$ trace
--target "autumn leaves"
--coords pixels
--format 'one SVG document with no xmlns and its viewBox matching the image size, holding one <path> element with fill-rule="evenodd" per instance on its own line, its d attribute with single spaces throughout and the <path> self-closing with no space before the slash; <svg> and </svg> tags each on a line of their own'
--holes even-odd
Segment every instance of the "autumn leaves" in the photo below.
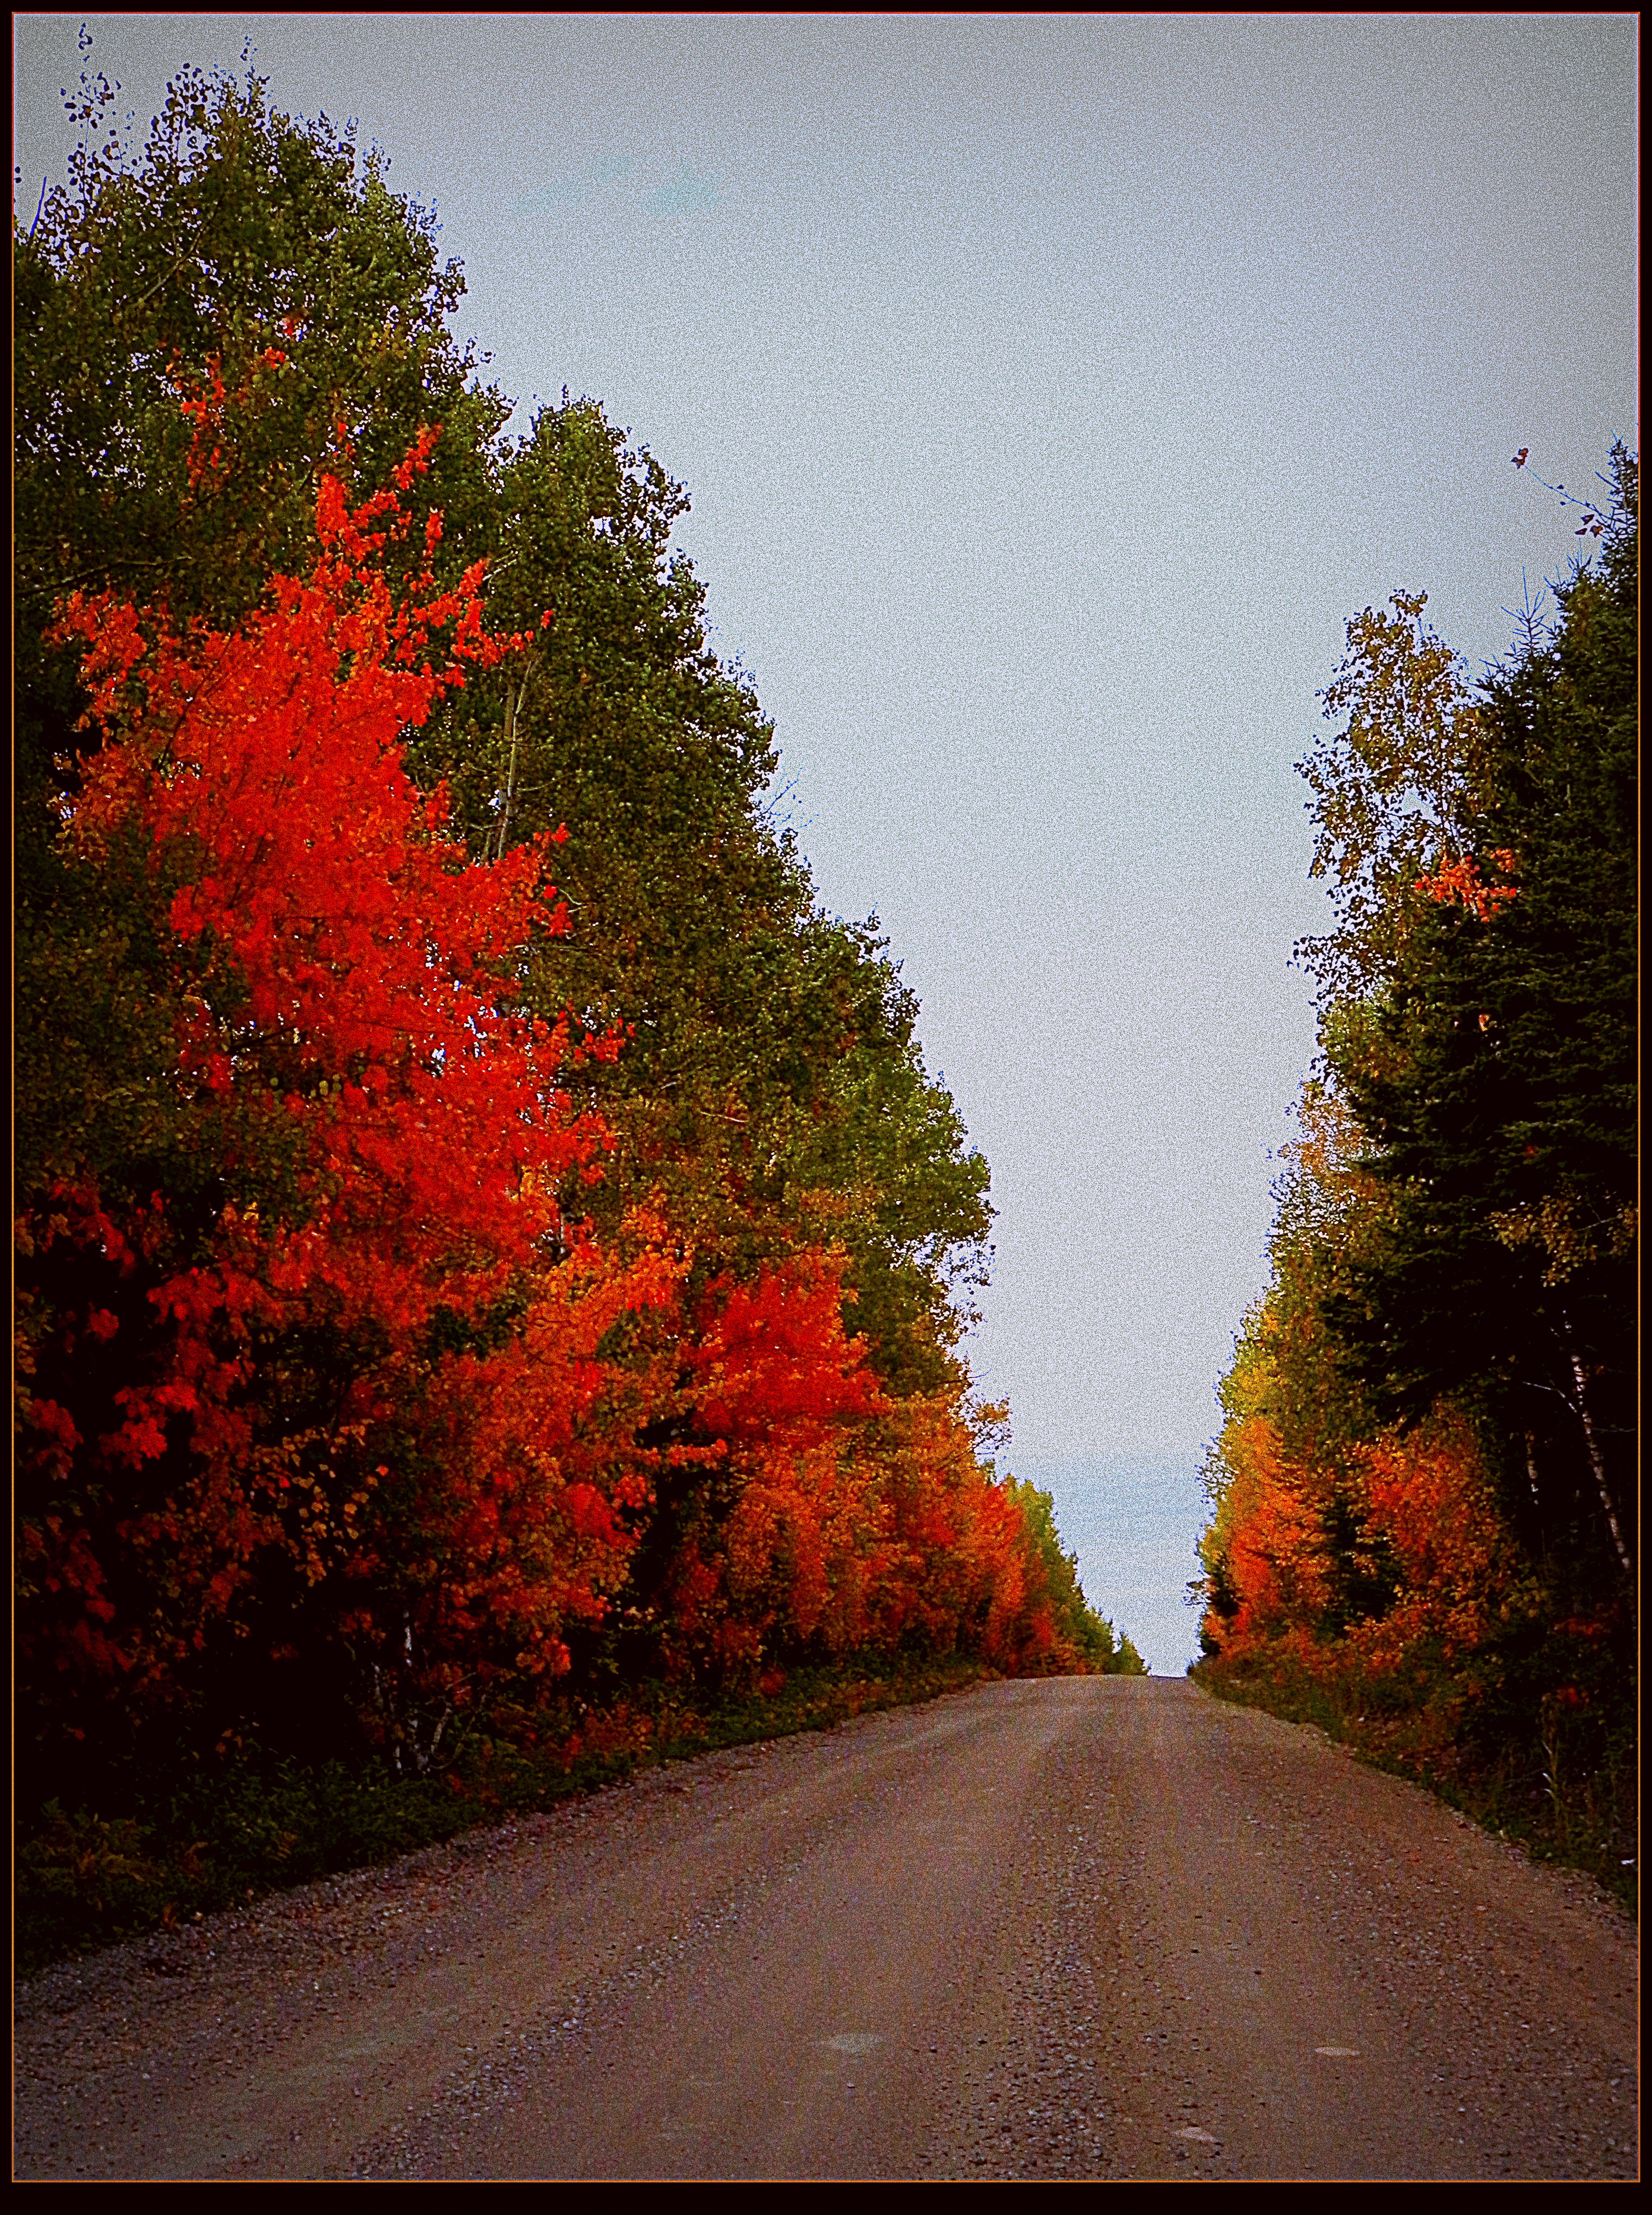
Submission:
<svg viewBox="0 0 1652 2215">
<path fill-rule="evenodd" d="M 1549 626 L 1528 614 L 1508 660 L 1473 685 L 1407 594 L 1349 623 L 1348 658 L 1325 699 L 1337 728 L 1305 762 L 1319 837 L 1313 869 L 1333 887 L 1337 927 L 1300 950 L 1320 983 L 1321 1053 L 1277 1187 L 1270 1288 L 1239 1337 L 1207 1475 L 1214 1515 L 1202 1540 L 1207 1668 L 1331 1708 L 1352 1731 L 1450 1775 L 1499 1778 L 1517 1818 L 1560 1823 L 1551 1742 L 1564 1717 L 1568 1772 L 1591 1804 L 1559 1825 L 1611 1868 L 1632 1769 L 1636 1069 L 1637 466 L 1617 448 L 1599 556 L 1554 586 L 1558 611 Z"/>
<path fill-rule="evenodd" d="M 622 1053 L 621 1037 L 537 1016 L 523 1002 L 523 962 L 566 929 L 548 832 L 477 861 L 451 831 L 444 794 L 414 787 L 404 749 L 442 696 L 524 646 L 486 627 L 480 563 L 445 592 L 425 573 L 394 590 L 380 558 L 434 441 L 422 436 L 390 488 L 352 507 L 335 475 L 321 476 L 316 563 L 308 578 L 272 577 L 264 603 L 232 627 L 182 626 L 107 592 L 67 598 L 54 636 L 77 646 L 89 704 L 63 835 L 90 883 L 118 848 L 127 858 L 125 930 L 147 936 L 172 1045 L 142 1080 L 165 1127 L 150 1191 L 141 1164 L 56 1178 L 21 1220 L 21 1626 L 28 1684 L 47 1741 L 156 1731 L 291 1734 L 306 1703 L 334 1737 L 352 1723 L 403 1760 L 433 1759 L 438 1719 L 505 1697 L 516 1713 L 598 1657 L 740 1684 L 798 1656 L 912 1643 L 1013 1666 L 1074 1665 L 1082 1603 L 1017 1501 L 978 1464 L 956 1390 L 892 1393 L 845 1327 L 844 1255 L 801 1236 L 719 1255 L 660 1191 L 597 1234 L 580 1203 L 603 1180 L 613 1133 L 566 1089 L 577 1055 Z M 168 1188 L 167 1162 L 192 1162 L 190 1189 Z"/>
</svg>

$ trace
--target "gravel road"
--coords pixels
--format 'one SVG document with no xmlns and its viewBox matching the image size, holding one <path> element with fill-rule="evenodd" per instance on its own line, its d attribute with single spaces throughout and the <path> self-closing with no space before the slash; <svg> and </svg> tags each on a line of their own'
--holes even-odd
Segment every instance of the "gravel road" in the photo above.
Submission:
<svg viewBox="0 0 1652 2215">
<path fill-rule="evenodd" d="M 836 1729 L 670 1766 L 568 1807 L 46 1973 L 18 1991 L 15 2175 L 144 2178 L 1628 2178 L 1637 2174 L 1637 1949 L 1634 1926 L 1587 1881 L 1533 1866 L 1415 1788 L 1366 1770 L 1312 1732 L 1215 1702 L 1178 1679 L 1080 1678 L 999 1683 Z"/>
</svg>

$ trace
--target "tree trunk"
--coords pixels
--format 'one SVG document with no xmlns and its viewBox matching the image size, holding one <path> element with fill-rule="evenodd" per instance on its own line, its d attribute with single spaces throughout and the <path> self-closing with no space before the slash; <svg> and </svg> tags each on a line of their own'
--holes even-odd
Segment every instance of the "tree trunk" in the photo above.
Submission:
<svg viewBox="0 0 1652 2215">
<path fill-rule="evenodd" d="M 1576 1405 L 1584 1433 L 1588 1456 L 1601 1506 L 1624 1575 L 1633 1576 L 1633 1568 L 1608 1488 L 1605 1469 L 1586 1398 L 1584 1372 L 1582 1360 L 1568 1327 L 1563 1325 L 1564 1347 L 1576 1387 Z"/>
</svg>

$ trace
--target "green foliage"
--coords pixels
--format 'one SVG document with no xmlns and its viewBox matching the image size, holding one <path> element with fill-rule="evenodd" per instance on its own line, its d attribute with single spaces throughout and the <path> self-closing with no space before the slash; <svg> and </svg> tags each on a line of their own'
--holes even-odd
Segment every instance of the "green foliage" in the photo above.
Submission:
<svg viewBox="0 0 1652 2215">
<path fill-rule="evenodd" d="M 757 1633 L 724 1608 L 722 1543 L 758 1468 L 788 1512 L 830 1468 L 833 1417 L 808 1452 L 785 1428 L 831 1398 L 882 1410 L 843 1494 L 908 1519 L 879 1560 L 920 1593 L 885 1637 L 925 1648 L 766 1698 L 763 1727 L 798 1727 L 979 1668 L 933 1650 L 973 1639 L 1003 1664 L 1142 1671 L 1134 1647 L 1086 1606 L 1043 1494 L 994 1488 L 973 1457 L 958 1341 L 988 1261 L 988 1169 L 916 1044 L 916 1004 L 877 928 L 823 914 L 802 858 L 765 803 L 776 748 L 750 681 L 709 646 L 701 585 L 669 543 L 687 495 L 594 402 L 566 397 L 507 445 L 508 403 L 449 333 L 463 275 L 437 259 L 435 224 L 344 132 L 278 114 L 250 69 L 242 82 L 187 71 L 141 148 L 110 127 L 115 90 L 89 76 L 70 105 L 81 144 L 28 236 L 15 225 L 17 1161 L 21 1370 L 40 1486 L 22 1599 L 96 1690 L 101 1723 L 83 1730 L 40 1662 L 25 1739 L 23 1887 L 46 1951 L 395 1850 L 551 1792 L 547 1691 L 515 1626 L 486 1631 L 485 1700 L 456 1662 L 430 1698 L 378 1692 L 416 1676 L 413 1616 L 379 1604 L 391 1587 L 467 1622 L 477 1562 L 554 1568 L 560 1527 L 498 1537 L 499 1476 L 560 1482 L 582 1455 L 578 1531 L 648 1568 L 615 1598 L 701 1609 L 700 1672 L 768 1681 Z M 139 838 L 106 773 L 132 765 L 149 799 L 180 787 L 137 747 L 172 741 L 112 689 L 93 728 L 75 654 L 53 635 L 66 593 L 111 592 L 187 671 L 193 645 L 251 635 L 273 579 L 315 574 L 318 498 L 381 488 L 435 425 L 429 471 L 401 478 L 405 532 L 374 552 L 390 608 L 427 556 L 440 588 L 486 561 L 486 625 L 526 635 L 418 728 L 392 715 L 378 759 L 401 799 L 400 764 L 423 785 L 407 850 L 431 857 L 445 786 L 475 864 L 554 833 L 567 931 L 537 911 L 480 987 L 470 1035 L 522 1011 L 569 1028 L 504 1125 L 595 1109 L 609 1135 L 599 1170 L 581 1140 L 532 1170 L 544 1270 L 637 1267 L 574 1353 L 583 1296 L 523 1353 L 532 1285 L 513 1279 L 471 1310 L 438 1285 L 512 1211 L 452 1236 L 421 1273 L 403 1344 L 353 1298 L 364 1274 L 347 1234 L 315 1311 L 260 1307 L 274 1240 L 347 1220 L 342 1169 L 324 1189 L 299 1130 L 367 1113 L 356 1064 L 304 1074 L 285 1019 L 254 1018 L 238 893 L 192 938 L 173 896 L 202 890 L 200 826 Z M 554 1654 L 572 1704 L 604 1692 L 609 1735 L 563 1714 L 556 1774 L 635 1758 L 622 1721 L 676 1650 L 606 1622 L 593 1584 L 589 1618 Z M 457 1181 L 418 1137 L 378 1154 L 387 1248 L 437 1233 Z M 298 762 L 272 819 L 291 831 L 326 751 L 310 696 L 288 755 L 268 739 L 287 692 L 273 677 L 238 719 L 255 769 Z M 503 1436 L 558 1393 L 563 1358 L 580 1386 L 607 1380 L 552 1452 Z M 300 938 L 320 920 L 303 872 L 352 812 L 346 796 L 273 873 Z M 707 1403 L 744 1375 L 743 1461 L 707 1433 Z M 792 1539 L 747 1533 L 751 1580 L 802 1578 Z M 386 943 L 429 952 L 437 899 L 389 910 Z M 370 1495 L 383 1520 L 339 1607 L 349 1518 Z M 741 1727 L 722 1713 L 650 1724 L 649 1747 Z M 148 1606 L 159 1627 L 140 1705 L 127 1640 Z M 313 967 L 318 993 L 362 968 L 359 942 Z M 210 1016 L 220 1066 L 204 1080 L 183 1046 Z M 443 1501 L 475 1479 L 477 1521 L 439 1529 Z M 741 1296 L 743 1341 L 713 1364 L 707 1347 Z M 441 880 L 501 882 L 452 852 L 431 862 Z M 817 1296 L 764 1307 L 793 1261 Z M 425 1002 L 383 1023 L 399 1049 L 425 1025 Z M 380 1776 L 367 1738 L 426 1773 Z M 85 838 L 89 797 L 114 791 L 100 839 Z M 867 1536 L 844 1508 L 834 1562 Z M 227 1504 L 222 1530 L 198 1513 L 202 1485 Z M 468 1737 L 436 1739 L 456 1700 Z M 248 1482 L 274 1520 L 248 1522 Z"/>
<path fill-rule="evenodd" d="M 918 1057 L 911 1002 L 875 930 L 822 916 L 795 846 L 769 825 L 762 796 L 776 764 L 772 732 L 745 678 L 720 666 L 705 638 L 702 586 L 668 542 L 687 495 L 586 400 L 546 410 L 512 451 L 496 444 L 509 405 L 448 334 L 463 273 L 437 259 L 433 218 L 389 188 L 382 157 L 358 156 L 352 132 L 279 114 L 250 70 L 243 83 L 186 71 L 141 150 L 113 129 L 116 91 L 89 75 L 70 104 L 81 144 L 28 237 L 16 232 L 19 1168 L 25 1193 L 89 1168 L 125 1187 L 165 1186 L 194 1156 L 168 1075 L 176 1018 L 155 966 L 163 901 L 121 868 L 68 854 L 58 835 L 83 703 L 69 656 L 42 635 L 64 590 L 107 586 L 225 623 L 249 608 L 274 568 L 300 574 L 313 558 L 315 476 L 324 465 L 382 483 L 425 423 L 442 425 L 430 469 L 404 503 L 413 525 L 442 511 L 441 575 L 489 556 L 488 620 L 537 636 L 528 660 L 480 677 L 417 737 L 408 764 L 429 786 L 445 779 L 474 853 L 492 854 L 566 823 L 559 865 L 570 925 L 522 981 L 530 1005 L 624 1042 L 572 1078 L 615 1133 L 604 1183 L 578 1208 L 609 1223 L 658 1193 L 737 1265 L 799 1235 L 835 1236 L 850 1249 L 851 1314 L 886 1379 L 905 1390 L 956 1382 L 957 1293 L 984 1279 L 987 1169 Z M 179 402 L 186 389 L 210 402 L 193 431 Z"/>
<path fill-rule="evenodd" d="M 1363 1166 L 1366 1136 L 1340 1096 L 1311 1077 L 1296 1108 L 1298 1136 L 1280 1150 L 1284 1166 L 1271 1191 L 1276 1212 L 1267 1245 L 1272 1279 L 1263 1308 L 1248 1326 L 1232 1390 L 1245 1400 L 1247 1412 L 1266 1414 L 1288 1459 L 1341 1466 L 1349 1447 L 1372 1435 L 1372 1414 L 1361 1384 L 1325 1333 L 1325 1311 L 1347 1292 L 1361 1264 L 1386 1251 L 1392 1208 Z M 1232 1415 L 1230 1388 L 1223 1386 L 1223 1405 Z"/>
<path fill-rule="evenodd" d="M 368 482 L 384 482 L 424 422 L 444 426 L 425 501 L 448 512 L 450 545 L 488 492 L 488 445 L 508 411 L 497 390 L 474 383 L 475 357 L 456 348 L 445 324 L 464 289 L 459 264 L 437 265 L 434 219 L 388 187 L 380 156 L 358 156 L 352 132 L 285 116 L 266 104 L 266 83 L 249 70 L 244 83 L 188 70 L 174 80 L 141 154 L 113 127 L 116 93 L 101 77 L 84 77 L 69 107 L 82 132 L 66 188 L 52 190 L 28 235 L 14 222 L 16 364 L 15 592 L 26 630 L 38 635 L 58 593 L 108 583 L 138 601 L 164 598 L 178 620 L 205 611 L 223 621 L 255 604 L 272 569 L 302 574 L 314 550 L 315 468 L 344 426 Z M 226 391 L 258 396 L 223 424 L 217 459 L 205 467 L 179 403 L 179 379 L 209 380 L 215 363 Z"/>
<path fill-rule="evenodd" d="M 426 422 L 444 429 L 414 506 L 446 511 L 451 560 L 491 500 L 491 442 L 508 410 L 448 335 L 445 321 L 464 289 L 458 264 L 437 265 L 431 218 L 388 188 L 378 157 L 358 158 L 352 137 L 270 110 L 262 80 L 184 72 L 140 153 L 115 130 L 115 92 L 101 76 L 83 77 L 69 108 L 81 132 L 67 187 L 49 193 L 28 234 L 14 222 L 14 605 L 19 1187 L 25 1196 L 87 1166 L 137 1186 L 187 1163 L 192 1147 L 167 1077 L 177 1012 L 157 979 L 157 934 L 165 901 L 119 849 L 101 865 L 67 852 L 59 836 L 65 799 L 75 791 L 83 700 L 71 652 L 46 638 L 62 594 L 107 587 L 168 605 L 175 619 L 232 620 L 259 599 L 273 569 L 301 574 L 314 560 L 316 473 L 345 426 L 358 467 L 382 482 Z M 201 438 L 180 406 L 185 390 L 211 395 L 216 375 L 226 398 Z"/>
<path fill-rule="evenodd" d="M 1616 495 L 1599 562 L 1557 588 L 1561 617 L 1551 635 L 1533 631 L 1485 685 L 1477 719 L 1490 784 L 1465 830 L 1474 853 L 1506 855 L 1516 875 L 1514 898 L 1489 915 L 1467 904 L 1436 904 L 1392 970 L 1374 1028 L 1386 1051 L 1371 1056 L 1332 1041 L 1334 1074 L 1369 1146 L 1369 1174 L 1388 1205 L 1384 1250 L 1354 1261 L 1349 1281 L 1325 1302 L 1326 1317 L 1382 1416 L 1413 1420 L 1444 1393 L 1477 1408 L 1504 1439 L 1509 1508 L 1540 1555 L 1574 1560 L 1587 1581 L 1616 1520 L 1626 1549 L 1632 1483 L 1637 1133 L 1637 471 L 1621 448 L 1614 456 Z"/>
<path fill-rule="evenodd" d="M 970 1316 L 970 1298 L 987 1282 L 990 1220 L 988 1163 L 973 1148 L 950 1094 L 927 1077 L 915 1035 L 917 1006 L 875 934 L 875 918 L 858 936 L 857 976 L 868 1006 L 851 1044 L 825 1076 L 817 1114 L 798 1123 L 785 1165 L 788 1190 L 803 1207 L 818 1206 L 850 1257 L 847 1327 L 867 1339 L 874 1367 L 896 1394 L 942 1390 L 961 1373 L 950 1352 Z"/>
<path fill-rule="evenodd" d="M 762 796 L 776 765 L 773 733 L 744 676 L 721 666 L 706 641 L 703 586 L 668 543 L 686 494 L 591 401 L 544 410 L 501 468 L 498 556 L 487 605 L 496 627 L 536 636 L 526 664 L 479 680 L 420 733 L 409 760 L 425 783 L 446 782 L 476 852 L 492 853 L 567 826 L 555 865 L 570 927 L 539 948 L 523 997 L 548 1018 L 572 1008 L 590 1034 L 622 1038 L 617 1056 L 593 1056 L 573 1083 L 615 1134 L 602 1187 L 581 1202 L 604 1224 L 660 1193 L 725 1255 L 805 1232 L 842 1244 L 849 1257 L 848 1322 L 868 1339 L 878 1373 L 897 1390 L 937 1390 L 957 1381 L 958 1295 L 985 1281 L 988 1173 L 948 1095 L 926 1076 L 914 1033 L 917 1009 L 876 930 L 823 915 L 792 838 L 770 824 Z"/>
<path fill-rule="evenodd" d="M 1303 763 L 1319 828 L 1312 874 L 1333 879 L 1337 929 L 1299 949 L 1319 979 L 1321 1056 L 1276 1194 L 1270 1291 L 1247 1321 L 1221 1391 L 1226 1422 L 1208 1463 L 1201 1682 L 1324 1727 L 1620 1889 L 1634 1863 L 1636 1395 L 1638 468 L 1621 445 L 1611 455 L 1611 502 L 1583 517 L 1599 555 L 1556 586 L 1551 624 L 1528 608 L 1509 659 L 1472 689 L 1454 657 L 1422 623 L 1422 596 L 1395 595 L 1393 616 L 1356 617 L 1327 711 L 1348 722 Z"/>
<path fill-rule="evenodd" d="M 1322 696 L 1327 721 L 1347 717 L 1345 728 L 1319 744 L 1298 767 L 1312 788 L 1318 836 L 1310 875 L 1331 879 L 1339 921 L 1333 933 L 1305 941 L 1296 951 L 1319 979 L 1323 1002 L 1355 1000 L 1384 981 L 1420 911 L 1416 883 L 1424 868 L 1456 846 L 1464 821 L 1484 789 L 1486 763 L 1481 724 L 1462 663 L 1422 619 L 1428 596 L 1395 592 L 1392 615 L 1367 608 L 1347 624 L 1347 652 L 1337 677 Z"/>
<path fill-rule="evenodd" d="M 585 1089 L 617 1125 L 621 1146 L 608 1181 L 617 1208 L 707 1161 L 761 1179 L 788 1112 L 805 1108 L 819 1076 L 845 1044 L 844 973 L 852 965 L 814 916 L 808 877 L 796 853 L 764 823 L 760 795 L 775 765 L 772 733 L 747 684 L 724 672 L 705 641 L 702 586 L 666 543 L 687 498 L 646 452 L 630 449 L 590 402 L 544 411 L 502 469 L 490 622 L 536 635 L 527 661 L 471 688 L 421 733 L 409 763 L 425 784 L 448 783 L 474 851 L 495 853 L 566 825 L 556 866 L 569 929 L 541 949 L 523 995 L 548 1016 L 572 1008 L 590 1033 L 623 1039 L 619 1058 L 590 1064 Z"/>
</svg>

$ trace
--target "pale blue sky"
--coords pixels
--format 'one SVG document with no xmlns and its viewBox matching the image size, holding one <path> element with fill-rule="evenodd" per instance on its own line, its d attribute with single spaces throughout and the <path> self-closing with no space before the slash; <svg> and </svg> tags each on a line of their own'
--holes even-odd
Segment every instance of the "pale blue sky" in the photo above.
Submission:
<svg viewBox="0 0 1652 2215">
<path fill-rule="evenodd" d="M 1313 1048 L 1309 984 L 1288 965 L 1293 940 L 1323 923 L 1299 778 L 1349 614 L 1399 587 L 1428 589 L 1437 627 L 1474 660 L 1502 651 L 1521 583 L 1566 563 L 1576 543 L 1560 506 L 1508 463 L 1522 445 L 1545 478 L 1588 486 L 1615 433 L 1637 446 L 1636 18 L 1618 15 L 89 17 L 92 52 L 144 124 L 184 63 L 234 66 L 248 36 L 278 106 L 358 123 L 389 154 L 394 187 L 435 205 L 470 286 L 456 321 L 513 398 L 590 393 L 688 485 L 694 504 L 678 536 L 707 582 L 719 646 L 743 658 L 780 730 L 788 815 L 833 911 L 878 914 L 923 1005 L 922 1039 L 993 1168 L 998 1264 L 974 1356 L 982 1387 L 1013 1402 L 1018 1462 L 1119 1454 L 1197 1457 L 1241 1312 L 1263 1286 L 1272 1150 Z M 57 93 L 78 75 L 77 16 L 28 15 L 15 22 L 17 192 L 25 220 L 68 144 Z"/>
</svg>

